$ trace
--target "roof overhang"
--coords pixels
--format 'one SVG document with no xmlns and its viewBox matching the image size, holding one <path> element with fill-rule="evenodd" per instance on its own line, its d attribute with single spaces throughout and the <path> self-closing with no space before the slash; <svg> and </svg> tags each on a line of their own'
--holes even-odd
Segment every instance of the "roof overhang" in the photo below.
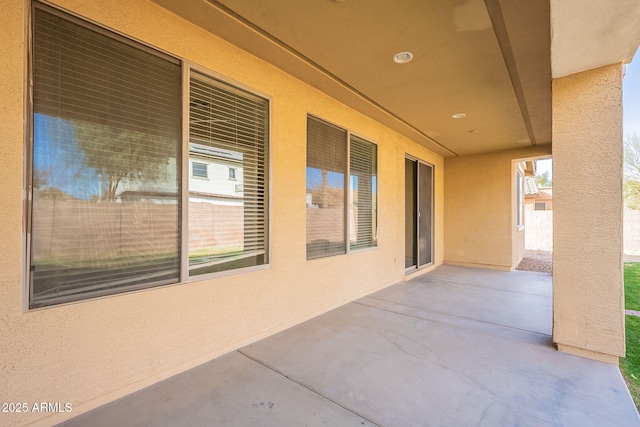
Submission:
<svg viewBox="0 0 640 427">
<path fill-rule="evenodd" d="M 640 44 L 640 1 L 636 0 L 551 0 L 551 27 L 552 31 L 551 50 L 552 76 L 556 78 L 616 63 L 627 63 L 631 61 Z"/>
</svg>

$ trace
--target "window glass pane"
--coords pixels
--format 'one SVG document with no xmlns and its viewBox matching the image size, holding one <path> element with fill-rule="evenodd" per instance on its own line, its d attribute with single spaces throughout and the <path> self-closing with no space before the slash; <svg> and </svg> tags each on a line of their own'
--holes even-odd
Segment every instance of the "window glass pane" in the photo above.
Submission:
<svg viewBox="0 0 640 427">
<path fill-rule="evenodd" d="M 181 124 L 181 72 L 179 63 L 151 53 L 149 49 L 93 29 L 89 24 L 36 8 L 34 13 L 33 84 L 33 140 L 31 238 L 31 306 L 35 307 L 178 281 L 179 275 L 179 167 Z"/>
<path fill-rule="evenodd" d="M 517 200 L 516 201 L 517 207 L 516 211 L 517 219 L 517 225 L 520 226 L 524 225 L 524 178 L 521 172 L 517 170 L 516 177 L 516 196 Z"/>
<path fill-rule="evenodd" d="M 345 234 L 345 195 L 346 153 L 346 131 L 330 125 L 315 118 L 309 117 L 307 124 L 307 173 L 306 177 L 307 245 L 307 259 L 346 253 Z"/>
<path fill-rule="evenodd" d="M 199 73 L 192 72 L 190 83 L 190 130 L 189 155 L 190 161 L 205 164 L 208 170 L 208 180 L 191 179 L 189 183 L 189 263 L 190 275 L 199 275 L 263 264 L 267 263 L 267 213 L 266 209 L 268 122 L 268 101 Z"/>
<path fill-rule="evenodd" d="M 377 146 L 353 135 L 350 142 L 350 246 L 352 250 L 376 246 L 377 242 Z"/>
</svg>

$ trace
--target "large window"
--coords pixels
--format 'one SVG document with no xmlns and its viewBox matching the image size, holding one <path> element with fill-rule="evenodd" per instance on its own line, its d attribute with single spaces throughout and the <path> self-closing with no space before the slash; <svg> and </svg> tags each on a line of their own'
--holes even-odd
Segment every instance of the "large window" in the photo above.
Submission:
<svg viewBox="0 0 640 427">
<path fill-rule="evenodd" d="M 33 11 L 32 60 L 32 128 L 28 179 L 30 199 L 28 245 L 30 307 L 37 307 L 187 280 L 190 275 L 218 272 L 267 263 L 266 239 L 267 221 L 266 202 L 268 126 L 268 101 L 192 71 L 190 95 L 189 140 L 183 140 L 183 92 L 181 61 L 43 5 L 35 4 Z M 229 182 L 228 167 L 236 168 L 236 182 Z M 183 197 L 183 188 L 188 188 L 188 196 Z"/>
<path fill-rule="evenodd" d="M 348 247 L 352 250 L 377 246 L 376 227 L 377 159 L 377 147 L 373 144 L 350 134 L 345 130 L 310 116 L 307 121 L 307 157 L 306 196 L 307 226 L 306 224 L 307 259 L 317 258 L 346 253 Z"/>
</svg>

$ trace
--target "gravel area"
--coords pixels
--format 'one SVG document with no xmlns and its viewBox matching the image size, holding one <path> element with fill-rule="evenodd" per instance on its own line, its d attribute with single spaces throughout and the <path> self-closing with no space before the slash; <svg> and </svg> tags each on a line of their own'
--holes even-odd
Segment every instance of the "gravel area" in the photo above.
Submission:
<svg viewBox="0 0 640 427">
<path fill-rule="evenodd" d="M 538 272 L 552 273 L 552 251 L 525 250 L 525 254 L 523 259 L 515 270 Z M 624 262 L 640 262 L 640 255 L 624 254 Z"/>
<path fill-rule="evenodd" d="M 552 272 L 552 251 L 525 250 L 525 254 L 523 259 L 516 269 L 523 271 L 550 273 Z"/>
</svg>

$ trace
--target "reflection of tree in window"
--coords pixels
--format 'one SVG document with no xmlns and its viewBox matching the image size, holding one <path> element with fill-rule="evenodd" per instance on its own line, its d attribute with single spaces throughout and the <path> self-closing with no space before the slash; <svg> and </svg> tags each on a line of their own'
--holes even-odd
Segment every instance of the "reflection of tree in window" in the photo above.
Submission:
<svg viewBox="0 0 640 427">
<path fill-rule="evenodd" d="M 174 194 L 177 190 L 175 173 L 170 173 L 167 167 L 171 158 L 175 159 L 176 153 L 169 140 L 161 137 L 140 132 L 87 122 L 73 121 L 75 140 L 79 149 L 84 152 L 85 165 L 96 173 L 100 180 L 100 200 L 115 202 L 118 190 L 123 191 L 123 184 L 127 183 L 128 191 L 141 191 L 148 190 L 157 185 L 164 188 L 168 182 L 173 184 L 171 189 Z"/>
<path fill-rule="evenodd" d="M 47 7 L 37 4 L 33 16 L 33 117 L 31 233 L 29 261 L 31 286 L 30 306 L 35 307 L 179 281 L 180 252 L 178 183 L 179 179 L 181 65 L 177 60 L 118 36 L 96 29 L 90 24 L 57 12 L 51 13 Z"/>
</svg>

